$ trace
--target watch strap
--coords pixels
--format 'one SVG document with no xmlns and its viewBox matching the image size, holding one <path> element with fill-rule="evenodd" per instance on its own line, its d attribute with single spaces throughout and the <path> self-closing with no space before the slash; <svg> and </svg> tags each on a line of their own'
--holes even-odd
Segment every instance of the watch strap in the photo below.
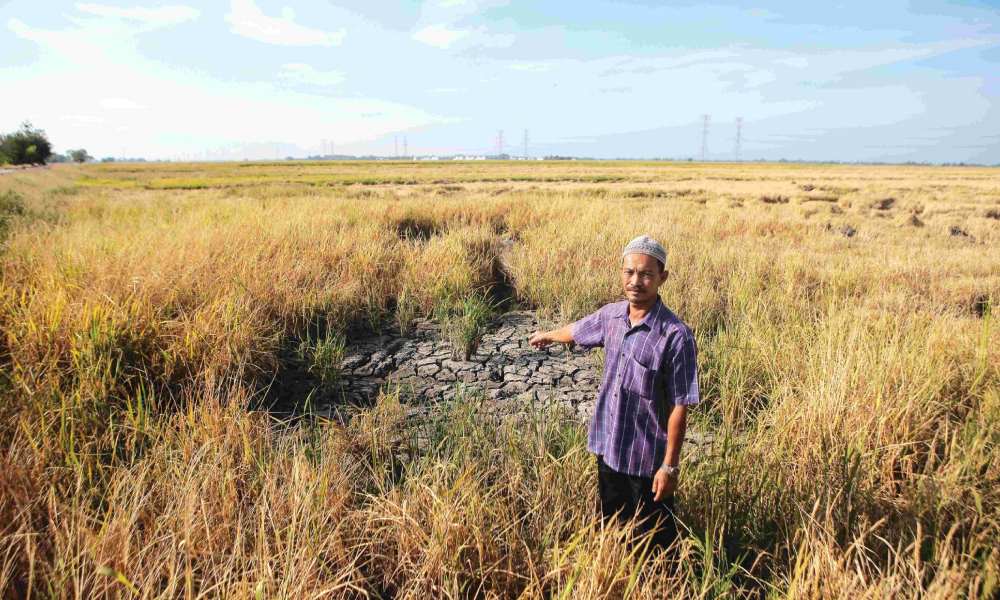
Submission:
<svg viewBox="0 0 1000 600">
<path fill-rule="evenodd" d="M 668 476 L 675 477 L 680 474 L 680 465 L 672 466 L 664 464 L 660 466 L 660 470 L 665 472 Z"/>
</svg>

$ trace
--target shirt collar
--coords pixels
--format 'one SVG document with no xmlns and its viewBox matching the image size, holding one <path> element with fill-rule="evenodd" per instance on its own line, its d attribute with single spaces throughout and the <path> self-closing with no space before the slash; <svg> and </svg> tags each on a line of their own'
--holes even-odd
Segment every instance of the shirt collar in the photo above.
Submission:
<svg viewBox="0 0 1000 600">
<path fill-rule="evenodd" d="M 645 325 L 652 330 L 654 321 L 658 320 L 661 311 L 664 307 L 660 295 L 657 294 L 655 302 L 645 316 L 635 327 L 639 327 Z M 626 301 L 624 304 L 624 308 L 621 316 L 625 319 L 628 328 L 632 327 L 629 317 L 629 312 L 630 304 Z"/>
</svg>

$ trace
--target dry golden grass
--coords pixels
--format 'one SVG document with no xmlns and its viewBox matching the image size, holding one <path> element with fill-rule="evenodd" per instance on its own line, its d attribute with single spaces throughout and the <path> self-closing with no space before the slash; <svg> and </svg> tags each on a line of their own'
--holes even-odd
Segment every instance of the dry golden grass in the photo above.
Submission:
<svg viewBox="0 0 1000 600">
<path fill-rule="evenodd" d="M 69 166 L 0 177 L 0 362 L 0 587 L 9 597 L 428 597 L 990 597 L 1000 586 L 1000 339 L 993 312 L 1000 293 L 1000 192 L 996 169 L 793 165 L 550 162 L 542 163 L 304 163 Z M 494 283 L 501 251 L 518 300 L 556 322 L 575 318 L 618 296 L 616 266 L 621 246 L 641 232 L 666 243 L 671 273 L 663 297 L 697 332 L 704 402 L 692 419 L 717 441 L 687 467 L 678 500 L 685 529 L 673 556 L 642 560 L 626 529 L 602 529 L 595 520 L 593 463 L 584 449 L 584 427 L 551 408 L 530 409 L 518 418 L 495 414 L 472 392 L 430 420 L 410 420 L 392 392 L 342 426 L 316 419 L 290 426 L 254 410 L 287 349 L 311 332 L 398 327 L 484 292 Z"/>
</svg>

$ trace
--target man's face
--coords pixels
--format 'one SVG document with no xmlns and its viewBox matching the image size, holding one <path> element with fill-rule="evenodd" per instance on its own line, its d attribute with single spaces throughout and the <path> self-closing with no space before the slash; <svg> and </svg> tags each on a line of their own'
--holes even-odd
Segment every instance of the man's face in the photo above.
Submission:
<svg viewBox="0 0 1000 600">
<path fill-rule="evenodd" d="M 661 285 L 666 281 L 667 272 L 660 270 L 659 264 L 655 258 L 646 254 L 632 253 L 624 256 L 621 273 L 622 283 L 626 298 L 633 304 L 645 304 L 654 300 Z"/>
</svg>

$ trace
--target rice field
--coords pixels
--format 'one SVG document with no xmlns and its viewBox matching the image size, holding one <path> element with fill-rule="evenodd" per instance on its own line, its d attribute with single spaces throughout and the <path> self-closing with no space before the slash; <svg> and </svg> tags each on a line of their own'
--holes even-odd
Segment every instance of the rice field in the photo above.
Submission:
<svg viewBox="0 0 1000 600">
<path fill-rule="evenodd" d="M 723 163 L 516 162 L 316 162 L 69 165 L 0 175 L 0 589 L 5 597 L 711 598 L 990 598 L 1000 590 L 1000 339 L 994 311 L 1000 295 L 1000 172 L 996 168 Z M 423 418 L 411 418 L 406 393 L 388 388 L 372 406 L 356 407 L 346 422 L 309 416 L 289 421 L 265 410 L 290 355 L 308 356 L 323 377 L 335 377 L 342 346 L 362 332 L 408 328 L 417 317 L 450 320 L 455 340 L 484 320 L 502 254 L 508 304 L 536 311 L 555 326 L 620 298 L 617 268 L 622 246 L 644 232 L 665 243 L 670 275 L 660 294 L 697 334 L 702 398 L 690 425 L 715 440 L 703 453 L 684 452 L 678 503 L 682 534 L 670 554 L 649 556 L 627 526 L 602 528 L 596 514 L 596 468 L 585 448 L 586 426 L 555 406 L 496 407 L 472 389 Z"/>
</svg>

